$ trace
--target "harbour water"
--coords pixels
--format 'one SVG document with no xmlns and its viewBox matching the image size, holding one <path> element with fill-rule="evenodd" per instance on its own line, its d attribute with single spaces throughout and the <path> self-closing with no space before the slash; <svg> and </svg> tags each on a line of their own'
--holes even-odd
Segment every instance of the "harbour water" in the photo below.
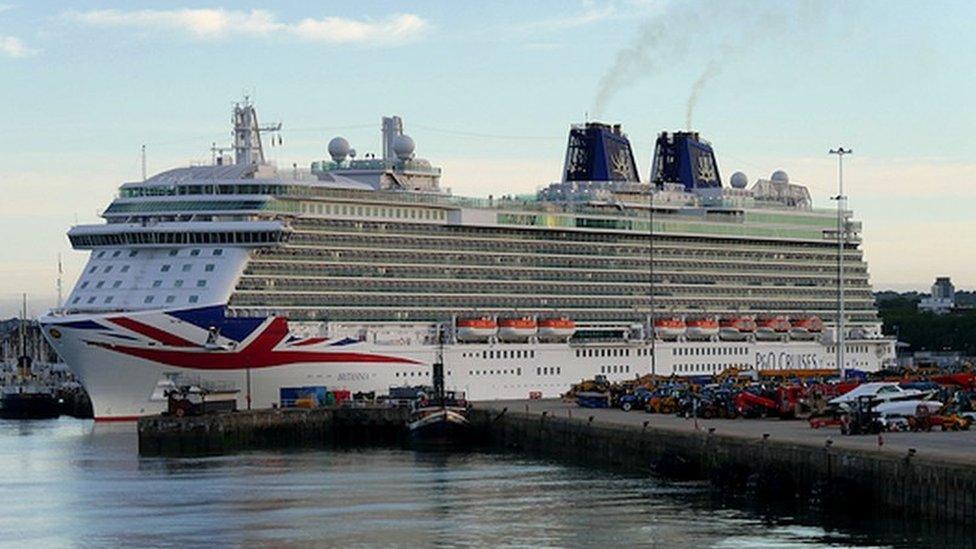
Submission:
<svg viewBox="0 0 976 549">
<path fill-rule="evenodd" d="M 622 546 L 797 547 L 842 546 L 954 546 L 951 531 L 909 529 L 900 523 L 839 523 L 824 519 L 822 513 L 772 511 L 751 506 L 747 497 L 730 503 L 699 483 L 679 483 L 570 466 L 512 454 L 428 451 L 386 448 L 244 453 L 228 456 L 193 458 L 138 458 L 134 425 L 64 419 L 47 421 L 0 422 L 0 495 L 5 503 L 0 516 L 0 543 L 40 547 L 88 545 L 111 546 L 277 545 L 326 546 L 596 546 L 611 540 Z"/>
</svg>

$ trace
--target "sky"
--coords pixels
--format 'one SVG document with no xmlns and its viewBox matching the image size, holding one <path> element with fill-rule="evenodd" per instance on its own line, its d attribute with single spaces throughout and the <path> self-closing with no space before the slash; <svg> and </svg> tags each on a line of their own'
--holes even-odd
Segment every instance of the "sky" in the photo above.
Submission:
<svg viewBox="0 0 976 549">
<path fill-rule="evenodd" d="M 268 151 L 280 167 L 325 158 L 328 139 L 341 134 L 361 153 L 378 151 L 380 117 L 399 114 L 420 155 L 445 169 L 442 183 L 455 194 L 480 196 L 531 192 L 559 178 L 568 126 L 588 119 L 622 123 L 633 144 L 642 176 L 646 180 L 656 132 L 693 127 L 714 145 L 723 177 L 742 170 L 753 181 L 781 168 L 809 188 L 817 207 L 832 207 L 838 168 L 828 149 L 842 145 L 855 151 L 845 159 L 845 190 L 857 218 L 864 223 L 864 249 L 875 289 L 926 290 L 936 276 L 951 276 L 958 289 L 976 289 L 976 136 L 976 65 L 976 4 L 969 2 L 840 2 L 628 0 L 355 2 L 59 2 L 0 0 L 0 97 L 4 126 L 0 136 L 0 305 L 0 317 L 14 315 L 23 292 L 29 293 L 32 315 L 55 304 L 58 254 L 63 255 L 65 296 L 81 271 L 87 254 L 72 250 L 64 234 L 73 223 L 96 223 L 122 182 L 141 179 L 140 146 L 146 145 L 148 172 L 209 160 L 211 143 L 228 144 L 231 105 L 246 94 L 254 99 L 262 122 L 283 122 L 283 146 Z"/>
</svg>

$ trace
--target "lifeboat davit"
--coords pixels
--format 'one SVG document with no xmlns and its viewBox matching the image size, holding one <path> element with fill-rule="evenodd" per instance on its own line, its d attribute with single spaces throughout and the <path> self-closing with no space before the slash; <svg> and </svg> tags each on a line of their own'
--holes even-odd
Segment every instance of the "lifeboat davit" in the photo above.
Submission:
<svg viewBox="0 0 976 549">
<path fill-rule="evenodd" d="M 538 325 L 538 338 L 551 341 L 553 340 L 560 341 L 568 340 L 575 332 L 575 322 L 571 319 L 567 317 L 550 317 L 539 320 Z"/>
<path fill-rule="evenodd" d="M 527 316 L 521 317 L 506 318 L 498 320 L 498 338 L 505 341 L 521 341 L 537 334 L 537 323 L 534 318 Z"/>
<path fill-rule="evenodd" d="M 694 319 L 689 319 L 686 323 L 686 337 L 690 339 L 711 339 L 718 335 L 720 327 L 719 322 L 714 318 L 698 318 Z"/>
<path fill-rule="evenodd" d="M 654 321 L 654 335 L 659 338 L 668 339 L 673 339 L 684 335 L 687 327 L 683 319 L 676 317 L 658 319 Z"/>
<path fill-rule="evenodd" d="M 797 339 L 813 339 L 823 331 L 823 322 L 818 316 L 808 316 L 793 320 L 790 332 L 790 337 Z"/>
<path fill-rule="evenodd" d="M 791 328 L 791 324 L 788 318 L 784 316 L 774 316 L 762 319 L 758 322 L 756 330 L 756 338 L 762 340 L 777 340 L 788 334 Z"/>
<path fill-rule="evenodd" d="M 739 316 L 737 317 L 725 318 L 720 321 L 720 326 L 719 337 L 724 340 L 743 340 L 755 333 L 757 326 L 755 319 L 748 316 Z"/>
<path fill-rule="evenodd" d="M 494 319 L 488 316 L 480 316 L 476 317 L 470 317 L 458 318 L 456 321 L 456 329 L 457 339 L 461 341 L 486 341 L 497 333 L 498 327 Z"/>
</svg>

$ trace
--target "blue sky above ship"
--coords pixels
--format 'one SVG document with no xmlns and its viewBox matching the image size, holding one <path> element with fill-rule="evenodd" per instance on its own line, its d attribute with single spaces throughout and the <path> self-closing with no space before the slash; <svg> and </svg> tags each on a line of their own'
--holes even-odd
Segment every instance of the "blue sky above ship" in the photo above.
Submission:
<svg viewBox="0 0 976 549">
<path fill-rule="evenodd" d="M 829 207 L 836 190 L 836 160 L 826 149 L 842 145 L 855 149 L 845 168 L 851 207 L 864 223 L 865 248 L 875 288 L 926 288 L 936 275 L 951 275 L 959 288 L 976 287 L 976 226 L 967 207 L 976 197 L 972 98 L 973 4 L 941 1 L 922 7 L 911 3 L 729 2 L 620 1 L 614 2 L 502 2 L 481 4 L 365 2 L 279 3 L 0 2 L 0 101 L 7 106 L 0 141 L 0 229 L 7 236 L 0 263 L 0 315 L 14 314 L 21 291 L 30 293 L 37 311 L 54 303 L 57 252 L 64 255 L 66 287 L 71 287 L 85 256 L 70 250 L 64 231 L 75 222 L 94 222 L 122 182 L 140 179 L 140 145 L 147 144 L 149 173 L 210 158 L 210 144 L 228 142 L 228 106 L 247 91 L 256 101 L 262 121 L 282 121 L 284 146 L 267 150 L 280 167 L 325 158 L 328 139 L 343 134 L 359 152 L 380 152 L 379 121 L 383 114 L 400 114 L 421 155 L 444 168 L 443 184 L 459 195 L 529 193 L 560 177 L 568 125 L 588 119 L 621 124 L 631 140 L 642 179 L 647 179 L 656 133 L 691 126 L 714 144 L 723 177 L 741 169 L 754 181 L 781 168 L 809 188 L 817 206 Z"/>
</svg>

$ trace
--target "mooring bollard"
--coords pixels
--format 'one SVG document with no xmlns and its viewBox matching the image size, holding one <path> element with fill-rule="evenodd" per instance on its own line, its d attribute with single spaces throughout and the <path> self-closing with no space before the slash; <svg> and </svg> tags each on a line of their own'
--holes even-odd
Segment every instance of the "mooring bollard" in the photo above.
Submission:
<svg viewBox="0 0 976 549">
<path fill-rule="evenodd" d="M 588 423 L 591 425 L 594 420 L 594 416 L 592 415 L 591 414 L 588 418 Z"/>
</svg>

